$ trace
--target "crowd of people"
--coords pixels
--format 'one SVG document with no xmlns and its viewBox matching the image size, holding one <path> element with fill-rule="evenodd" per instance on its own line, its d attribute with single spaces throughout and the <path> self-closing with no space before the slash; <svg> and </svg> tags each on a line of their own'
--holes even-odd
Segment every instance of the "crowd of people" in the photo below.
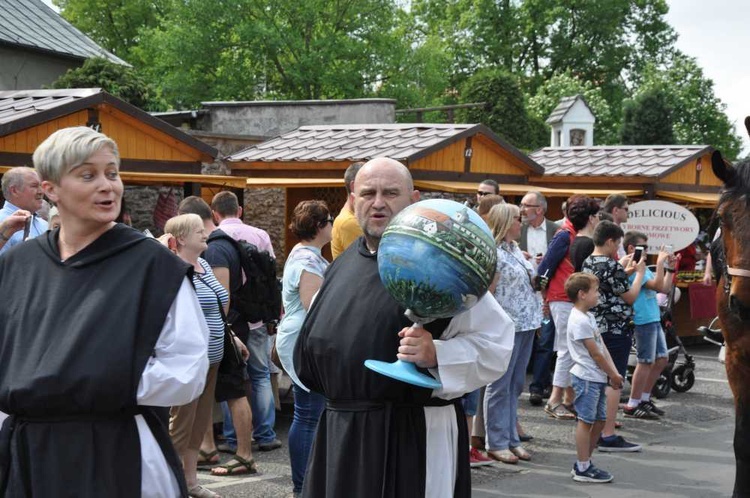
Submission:
<svg viewBox="0 0 750 498">
<path fill-rule="evenodd" d="M 8 415 L 0 433 L 0 492 L 9 497 L 54 496 L 56 487 L 67 486 L 79 496 L 216 497 L 220 494 L 199 485 L 197 469 L 206 466 L 215 477 L 259 473 L 253 451 L 272 451 L 283 445 L 275 433 L 275 407 L 271 369 L 275 358 L 291 380 L 295 410 L 288 438 L 294 496 L 420 496 L 434 498 L 470 495 L 470 468 L 500 462 L 513 465 L 534 458 L 521 444 L 531 439 L 516 414 L 530 364 L 529 402 L 556 420 L 575 421 L 576 460 L 571 473 L 576 482 L 610 482 L 613 475 L 591 464 L 592 451 L 633 452 L 642 448 L 617 434 L 617 411 L 633 419 L 665 416 L 649 396 L 668 356 L 656 296 L 671 290 L 675 256 L 662 249 L 653 272 L 646 267 L 646 234 L 621 230 L 628 213 L 628 198 L 614 194 L 603 202 L 577 194 L 568 199 L 560 223 L 546 219 L 547 201 L 541 193 L 529 190 L 518 206 L 505 202 L 500 185 L 488 178 L 477 186 L 476 208 L 489 227 L 497 246 L 497 267 L 491 287 L 472 309 L 455 317 L 413 326 L 379 280 L 377 250 L 387 224 L 398 212 L 421 198 L 406 167 L 386 157 L 351 165 L 344 174 L 347 202 L 335 218 L 324 201 L 306 200 L 295 206 L 289 228 L 298 241 L 286 258 L 281 279 L 281 322 L 252 319 L 242 301 L 247 248 L 275 258 L 268 232 L 243 222 L 243 209 L 233 192 L 219 192 L 209 204 L 200 197 L 185 197 L 157 241 L 121 223 L 123 188 L 117 144 L 104 135 L 83 126 L 56 131 L 34 152 L 34 168 L 14 168 L 1 179 L 5 203 L 0 214 L 0 410 Z M 395 353 L 441 380 L 442 388 L 433 391 L 388 379 L 362 367 L 365 359 L 391 360 Z M 628 402 L 620 407 L 620 395 L 634 336 L 638 361 Z M 45 196 L 53 205 L 45 220 L 38 214 Z M 223 417 L 221 440 L 217 441 L 212 420 Z M 323 249 L 330 242 L 334 261 L 325 259 Z M 219 451 L 233 454 L 222 464 Z"/>
</svg>

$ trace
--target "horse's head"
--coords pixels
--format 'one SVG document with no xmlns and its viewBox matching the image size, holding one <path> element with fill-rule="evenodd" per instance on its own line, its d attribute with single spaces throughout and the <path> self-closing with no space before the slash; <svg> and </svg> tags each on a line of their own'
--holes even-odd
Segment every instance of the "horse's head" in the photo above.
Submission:
<svg viewBox="0 0 750 498">
<path fill-rule="evenodd" d="M 724 268 L 722 282 L 728 311 L 736 318 L 750 321 L 750 214 L 748 210 L 750 199 L 750 161 L 743 161 L 733 166 L 728 165 L 723 159 L 719 151 L 712 154 L 712 168 L 715 175 L 725 183 L 715 212 L 720 221 L 722 239 L 724 246 L 726 268 Z"/>
</svg>

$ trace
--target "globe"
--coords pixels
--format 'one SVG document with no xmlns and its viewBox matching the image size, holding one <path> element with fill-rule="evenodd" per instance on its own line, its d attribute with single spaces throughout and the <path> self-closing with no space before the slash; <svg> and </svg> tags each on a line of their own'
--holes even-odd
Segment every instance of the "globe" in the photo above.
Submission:
<svg viewBox="0 0 750 498">
<path fill-rule="evenodd" d="M 431 199 L 412 204 L 395 216 L 386 229 L 381 239 L 378 250 L 378 267 L 381 280 L 388 291 L 397 302 L 421 318 L 435 319 L 454 316 L 471 308 L 487 290 L 494 276 L 496 268 L 496 246 L 489 228 L 479 215 L 466 206 L 457 202 L 443 199 Z"/>
</svg>

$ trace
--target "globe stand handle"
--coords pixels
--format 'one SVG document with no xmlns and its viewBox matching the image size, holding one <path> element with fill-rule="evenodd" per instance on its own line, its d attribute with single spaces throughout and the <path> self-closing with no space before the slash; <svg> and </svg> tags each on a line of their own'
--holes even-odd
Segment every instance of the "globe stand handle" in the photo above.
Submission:
<svg viewBox="0 0 750 498">
<path fill-rule="evenodd" d="M 415 364 L 399 360 L 391 363 L 377 360 L 366 360 L 364 363 L 365 367 L 387 377 L 421 387 L 432 389 L 438 389 L 442 387 L 441 383 L 432 377 L 424 374 L 418 371 Z M 405 315 L 414 322 L 411 328 L 417 328 L 433 320 L 420 317 L 410 310 L 406 310 Z"/>
</svg>

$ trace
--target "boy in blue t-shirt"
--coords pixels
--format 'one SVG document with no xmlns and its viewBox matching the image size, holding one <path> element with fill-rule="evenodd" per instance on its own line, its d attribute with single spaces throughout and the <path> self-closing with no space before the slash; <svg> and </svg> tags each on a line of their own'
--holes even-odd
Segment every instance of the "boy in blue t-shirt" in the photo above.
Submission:
<svg viewBox="0 0 750 498">
<path fill-rule="evenodd" d="M 657 301 L 657 292 L 668 294 L 671 289 L 674 257 L 662 248 L 657 257 L 656 274 L 647 269 L 643 278 L 643 285 L 633 305 L 637 356 L 637 365 L 632 378 L 631 394 L 627 405 L 623 410 L 626 417 L 648 419 L 654 419 L 664 415 L 664 411 L 655 406 L 651 398 L 651 391 L 668 361 L 668 354 L 665 335 L 661 325 L 660 310 Z M 623 244 L 628 254 L 634 253 L 637 246 L 647 247 L 647 234 L 635 231 L 628 231 L 624 237 Z M 631 275 L 630 280 L 634 279 L 635 275 Z"/>
</svg>

